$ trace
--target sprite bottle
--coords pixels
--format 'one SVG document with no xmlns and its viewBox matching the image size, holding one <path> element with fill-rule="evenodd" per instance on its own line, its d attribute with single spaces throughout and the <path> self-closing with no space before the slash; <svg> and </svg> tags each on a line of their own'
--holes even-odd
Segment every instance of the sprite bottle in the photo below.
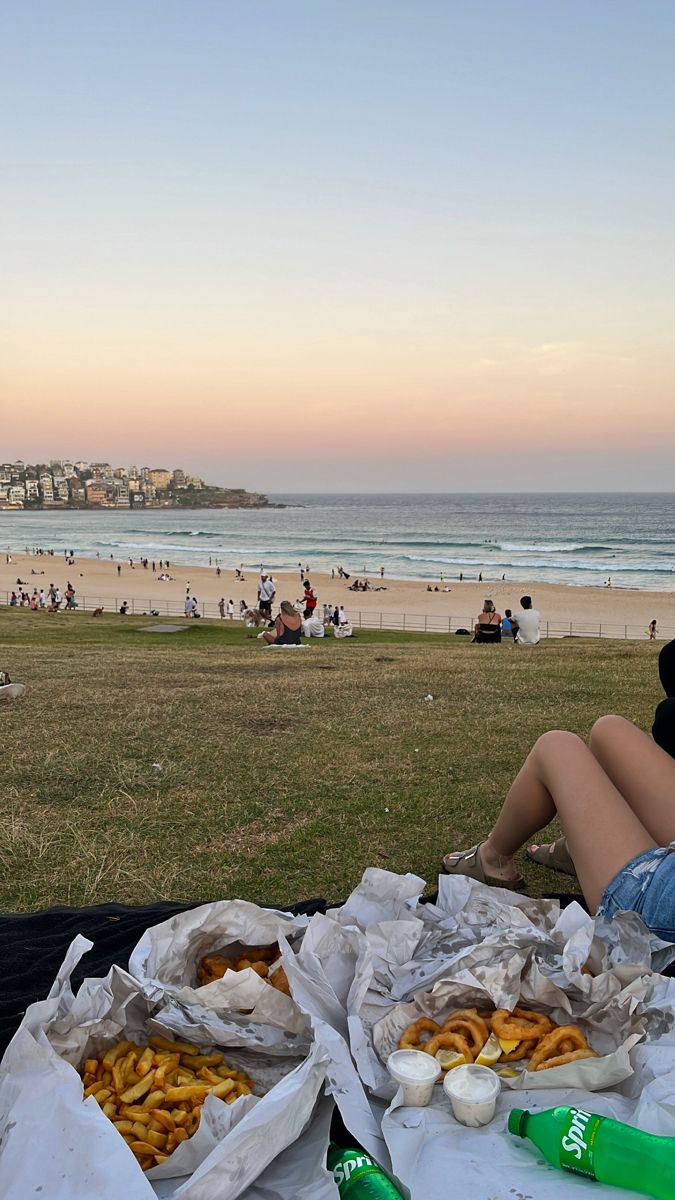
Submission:
<svg viewBox="0 0 675 1200">
<path fill-rule="evenodd" d="M 379 1165 L 364 1150 L 353 1148 L 344 1149 L 331 1142 L 327 1157 L 327 1168 L 332 1172 L 341 1200 L 404 1200 L 402 1194 L 391 1181 Z"/>
<path fill-rule="evenodd" d="M 510 1133 L 531 1140 L 550 1164 L 607 1184 L 636 1191 L 659 1200 L 672 1200 L 675 1195 L 675 1138 L 652 1135 L 620 1122 L 577 1108 L 561 1106 L 536 1113 L 516 1108 L 509 1113 L 508 1128 Z"/>
</svg>

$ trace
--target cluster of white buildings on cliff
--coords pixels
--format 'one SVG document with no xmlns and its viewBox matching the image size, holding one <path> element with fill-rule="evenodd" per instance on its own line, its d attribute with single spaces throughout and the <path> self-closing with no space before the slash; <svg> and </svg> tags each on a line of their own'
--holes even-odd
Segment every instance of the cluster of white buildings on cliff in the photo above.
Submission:
<svg viewBox="0 0 675 1200">
<path fill-rule="evenodd" d="M 65 460 L 52 460 L 47 464 L 28 464 L 20 461 L 0 464 L 0 508 L 82 506 L 116 507 L 157 506 L 172 502 L 176 493 L 202 490 L 204 485 L 202 480 L 179 469 L 124 467 L 113 468 L 109 463 L 72 462 Z"/>
</svg>

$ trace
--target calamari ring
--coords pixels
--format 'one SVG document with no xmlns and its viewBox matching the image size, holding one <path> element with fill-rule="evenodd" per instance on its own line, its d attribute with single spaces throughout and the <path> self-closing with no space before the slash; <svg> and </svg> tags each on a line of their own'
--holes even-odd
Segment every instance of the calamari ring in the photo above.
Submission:
<svg viewBox="0 0 675 1200">
<path fill-rule="evenodd" d="M 549 1059 L 564 1057 L 569 1061 L 569 1053 L 575 1053 L 580 1050 L 589 1050 L 588 1044 L 584 1035 L 578 1027 L 574 1025 L 559 1026 L 540 1039 L 539 1043 L 530 1060 L 530 1071 L 535 1070 Z M 561 1045 L 571 1041 L 575 1049 L 564 1054 L 560 1053 Z"/>
<path fill-rule="evenodd" d="M 474 1056 L 467 1040 L 462 1034 L 453 1032 L 445 1032 L 441 1031 L 422 1046 L 422 1049 L 427 1053 L 434 1056 L 438 1050 L 443 1048 L 452 1049 L 464 1055 L 466 1063 L 473 1063 Z"/>
<path fill-rule="evenodd" d="M 422 1034 L 427 1031 L 432 1038 L 440 1032 L 440 1026 L 434 1021 L 428 1018 L 422 1017 L 408 1027 L 404 1032 L 399 1041 L 399 1049 L 426 1049 L 426 1043 L 422 1041 Z"/>
<path fill-rule="evenodd" d="M 540 1062 L 534 1068 L 530 1062 L 530 1070 L 538 1071 L 564 1065 L 570 1062 L 577 1061 L 590 1058 L 599 1057 L 596 1051 L 589 1048 L 581 1048 L 577 1050 L 552 1057 Z"/>
<path fill-rule="evenodd" d="M 464 1037 L 469 1036 L 473 1057 L 477 1056 L 489 1037 L 489 1030 L 485 1022 L 477 1016 L 451 1017 L 443 1023 L 442 1032 L 458 1033 Z"/>
<path fill-rule="evenodd" d="M 532 1040 L 523 1040 L 510 1052 L 503 1052 L 498 1063 L 506 1063 L 520 1061 L 525 1058 L 529 1058 L 535 1049 L 538 1043 L 537 1039 Z"/>
<path fill-rule="evenodd" d="M 504 1009 L 498 1009 L 492 1019 L 492 1029 L 498 1037 L 507 1040 L 529 1040 L 542 1038 L 551 1032 L 552 1024 L 547 1016 L 517 1007 L 511 1011 Z"/>
</svg>

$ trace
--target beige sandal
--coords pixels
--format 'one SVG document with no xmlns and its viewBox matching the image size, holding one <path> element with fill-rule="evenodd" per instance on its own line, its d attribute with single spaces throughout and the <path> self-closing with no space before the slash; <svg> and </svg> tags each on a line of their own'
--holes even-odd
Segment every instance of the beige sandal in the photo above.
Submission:
<svg viewBox="0 0 675 1200">
<path fill-rule="evenodd" d="M 441 861 L 441 871 L 449 875 L 463 875 L 490 886 L 516 891 L 523 891 L 526 885 L 525 880 L 520 876 L 513 880 L 506 880 L 488 875 L 485 871 L 480 856 L 481 842 L 465 852 L 457 852 L 445 855 Z"/>
<path fill-rule="evenodd" d="M 528 858 L 532 861 L 547 868 L 576 877 L 576 870 L 565 837 L 561 837 L 552 843 L 546 844 L 532 844 L 526 851 Z"/>
</svg>

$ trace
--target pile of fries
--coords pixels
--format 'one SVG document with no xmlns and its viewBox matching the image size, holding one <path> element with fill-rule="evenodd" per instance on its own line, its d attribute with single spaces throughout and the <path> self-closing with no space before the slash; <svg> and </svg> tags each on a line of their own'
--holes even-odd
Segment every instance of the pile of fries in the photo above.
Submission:
<svg viewBox="0 0 675 1200">
<path fill-rule="evenodd" d="M 583 1059 L 598 1057 L 597 1052 L 590 1048 L 582 1031 L 575 1025 L 557 1026 L 544 1014 L 518 1007 L 512 1009 L 480 1010 L 476 1008 L 455 1009 L 440 1023 L 424 1016 L 407 1027 L 399 1040 L 399 1048 L 421 1050 L 436 1057 L 444 1073 L 456 1066 L 465 1063 L 493 1066 L 528 1060 L 529 1071 L 540 1071 Z M 517 1073 L 502 1067 L 503 1073 Z"/>
<path fill-rule="evenodd" d="M 274 987 L 285 994 L 290 995 L 288 980 L 284 969 L 281 965 L 281 956 L 277 945 L 266 947 L 244 947 L 238 955 L 229 957 L 218 954 L 207 955 L 202 959 L 198 969 L 198 976 L 201 983 L 206 985 L 224 976 L 227 970 L 239 971 L 249 968 Z"/>
<path fill-rule="evenodd" d="M 196 1046 L 180 1041 L 171 1041 L 159 1036 L 151 1036 L 147 1047 L 123 1039 L 98 1058 L 87 1059 L 82 1070 L 84 1097 L 93 1096 L 127 1143 L 144 1170 L 165 1161 L 177 1146 L 194 1134 L 199 1125 L 201 1107 L 207 1095 L 211 1094 L 229 1103 L 251 1092 L 255 1082 L 242 1073 L 228 1068 L 221 1053 L 202 1054 Z"/>
</svg>

